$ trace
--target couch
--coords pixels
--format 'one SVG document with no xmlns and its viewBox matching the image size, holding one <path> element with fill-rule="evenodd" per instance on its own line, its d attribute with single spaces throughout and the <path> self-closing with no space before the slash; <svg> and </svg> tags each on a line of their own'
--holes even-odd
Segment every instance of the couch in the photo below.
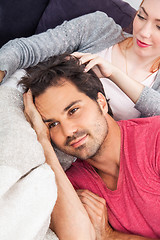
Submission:
<svg viewBox="0 0 160 240">
<path fill-rule="evenodd" d="M 136 11 L 127 3 L 120 0 L 83 0 L 79 1 L 75 0 L 38 0 L 34 1 L 30 0 L 1 0 L 0 3 L 0 47 L 8 41 L 15 38 L 20 37 L 26 37 L 34 34 L 42 32 L 48 29 L 48 28 L 52 28 L 60 24 L 65 20 L 69 20 L 75 17 L 98 10 L 106 12 L 110 17 L 114 18 L 115 22 L 119 24 L 124 28 L 128 27 L 131 23 Z M 128 31 L 132 31 L 131 27 Z"/>
<path fill-rule="evenodd" d="M 23 112 L 23 105 L 22 94 L 16 89 L 11 88 L 9 85 L 0 86 L 0 153 L 0 207 L 1 211 L 0 222 L 0 239 L 11 240 L 9 239 L 24 240 L 51 240 L 58 239 L 49 228 L 50 212 L 51 214 L 57 195 L 57 191 L 53 172 L 46 163 L 41 146 L 36 139 L 36 134 L 25 119 Z M 34 1 L 28 0 L 1 0 L 0 7 L 1 18 L 0 27 L 1 36 L 0 41 L 1 46 L 9 40 L 18 37 L 27 36 L 44 31 L 74 17 L 98 10 L 104 11 L 114 18 L 117 23 L 130 32 L 132 31 L 131 24 L 136 11 L 128 4 L 120 0 L 83 0 L 79 1 L 75 0 L 38 0 Z M 12 82 L 23 75 L 23 69 L 22 72 L 15 73 L 11 76 Z M 64 168 L 66 168 L 66 162 L 60 162 Z"/>
</svg>

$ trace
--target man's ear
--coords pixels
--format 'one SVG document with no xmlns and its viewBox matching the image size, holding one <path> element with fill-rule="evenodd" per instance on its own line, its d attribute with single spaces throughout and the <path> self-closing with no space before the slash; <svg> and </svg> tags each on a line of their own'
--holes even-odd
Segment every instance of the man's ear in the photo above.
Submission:
<svg viewBox="0 0 160 240">
<path fill-rule="evenodd" d="M 105 96 L 100 92 L 98 92 L 98 96 L 97 101 L 101 109 L 104 114 L 108 113 L 108 104 Z"/>
</svg>

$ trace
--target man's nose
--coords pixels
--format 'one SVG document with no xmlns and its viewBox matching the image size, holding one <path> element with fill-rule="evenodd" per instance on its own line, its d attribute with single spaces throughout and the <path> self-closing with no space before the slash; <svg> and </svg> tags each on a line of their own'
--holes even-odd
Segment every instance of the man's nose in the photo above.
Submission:
<svg viewBox="0 0 160 240">
<path fill-rule="evenodd" d="M 73 122 L 68 120 L 68 121 L 63 122 L 62 126 L 61 124 L 63 134 L 65 137 L 69 137 L 73 136 L 73 133 L 77 132 L 77 126 Z"/>
</svg>

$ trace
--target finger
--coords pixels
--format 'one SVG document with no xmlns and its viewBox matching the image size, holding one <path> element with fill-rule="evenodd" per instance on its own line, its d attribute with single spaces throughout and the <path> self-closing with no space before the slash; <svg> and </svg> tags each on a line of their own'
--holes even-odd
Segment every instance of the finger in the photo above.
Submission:
<svg viewBox="0 0 160 240">
<path fill-rule="evenodd" d="M 70 55 L 77 57 L 78 58 L 80 58 L 85 55 L 89 53 L 76 52 L 74 52 Z"/>
<path fill-rule="evenodd" d="M 99 203 L 95 205 L 93 202 L 88 199 L 86 200 L 88 201 L 83 201 L 82 203 L 87 212 L 90 219 L 92 223 L 96 230 L 100 231 L 100 228 L 102 231 L 102 229 L 104 230 L 107 225 L 108 227 L 108 220 L 106 208 L 102 209 L 99 207 Z"/>
<path fill-rule="evenodd" d="M 88 197 L 84 198 L 83 197 L 81 198 L 80 196 L 80 199 L 84 206 L 89 207 L 97 216 L 101 216 L 105 213 L 106 213 L 105 207 L 107 207 L 102 204 L 102 203 L 98 201 Z"/>
<path fill-rule="evenodd" d="M 28 92 L 23 94 L 23 98 L 25 110 L 24 110 L 26 117 L 27 115 L 27 120 L 29 120 L 29 121 L 34 129 L 35 129 L 36 131 L 39 126 L 40 128 L 43 123 L 42 119 L 33 102 L 33 99 L 31 90 L 28 90 Z M 36 126 L 38 127 L 35 127 Z"/>
<path fill-rule="evenodd" d="M 81 55 L 81 59 L 80 57 L 81 64 L 85 64 L 98 57 L 96 54 L 90 54 L 88 53 L 82 56 Z"/>
<path fill-rule="evenodd" d="M 91 221 L 94 226 L 94 228 L 97 222 L 97 217 L 96 219 L 97 214 L 95 213 L 94 209 L 92 209 L 89 205 L 83 204 L 83 205 L 86 210 Z"/>
<path fill-rule="evenodd" d="M 83 189 L 79 189 L 78 191 L 77 189 L 77 193 L 80 197 L 81 195 L 84 196 L 88 196 L 89 198 L 89 196 L 96 200 L 101 202 L 104 203 L 105 203 L 105 202 L 104 198 L 99 197 L 98 195 L 86 189 L 85 190 Z"/>
<path fill-rule="evenodd" d="M 96 66 L 97 66 L 100 71 L 100 67 L 104 66 L 103 65 L 103 61 L 102 63 L 103 60 L 97 56 L 89 60 L 85 67 L 85 71 L 88 72 L 88 71 Z"/>
<path fill-rule="evenodd" d="M 43 122 L 42 118 L 35 105 L 33 102 L 32 92 L 29 90 L 28 92 L 23 94 L 23 98 L 25 107 L 25 112 L 24 110 L 27 119 L 30 123 L 33 128 L 36 132 L 38 140 L 41 142 L 44 140 L 42 139 L 46 139 L 50 141 L 50 135 L 49 130 L 45 123 Z"/>
<path fill-rule="evenodd" d="M 72 55 L 78 58 L 80 62 L 80 64 L 85 64 L 91 60 L 97 57 L 97 55 L 96 54 L 84 53 L 78 52 L 74 52 Z"/>
<path fill-rule="evenodd" d="M 94 210 L 88 206 L 84 206 L 84 207 L 86 210 L 90 219 L 90 220 L 94 227 L 96 234 L 96 238 L 97 240 L 99 239 L 103 240 L 101 239 L 108 239 L 108 233 L 107 235 L 105 234 L 109 231 L 111 231 L 111 229 L 109 225 L 107 215 L 105 217 L 105 214 L 101 215 L 101 216 L 96 214 Z"/>
<path fill-rule="evenodd" d="M 96 194 L 92 193 L 94 192 L 89 191 L 87 192 L 90 197 L 92 197 L 92 199 L 94 199 L 102 203 L 102 204 L 106 204 L 106 202 L 104 198 L 100 197 Z"/>
<path fill-rule="evenodd" d="M 5 72 L 0 70 L 0 83 L 2 81 L 5 74 Z"/>
<path fill-rule="evenodd" d="M 23 94 L 23 98 L 25 109 L 31 109 L 31 108 L 35 109 L 35 106 L 33 102 L 33 98 L 31 90 L 30 89 L 25 93 Z"/>
<path fill-rule="evenodd" d="M 29 116 L 28 115 L 25 111 L 24 109 L 24 115 L 26 119 L 30 124 L 33 128 L 33 125 L 31 121 Z"/>
<path fill-rule="evenodd" d="M 106 201 L 102 198 L 101 198 L 95 194 L 89 191 L 88 192 L 86 191 L 79 192 L 81 191 L 77 192 L 78 195 L 80 199 L 83 204 L 88 206 L 94 210 L 94 211 L 97 215 L 101 215 L 103 211 L 104 212 L 106 213 Z"/>
</svg>

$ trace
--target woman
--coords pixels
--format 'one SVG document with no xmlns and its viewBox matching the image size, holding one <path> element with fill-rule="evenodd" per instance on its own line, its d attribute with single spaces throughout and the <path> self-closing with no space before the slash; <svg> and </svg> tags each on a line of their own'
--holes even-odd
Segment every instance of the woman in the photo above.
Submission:
<svg viewBox="0 0 160 240">
<path fill-rule="evenodd" d="M 152 8 L 151 5 L 151 1 L 147 1 L 142 1 L 141 5 L 134 20 L 133 25 L 133 37 L 125 39 L 125 40 L 109 48 L 104 50 L 97 55 L 84 54 L 75 54 L 75 56 L 80 57 L 83 64 L 90 60 L 90 63 L 87 68 L 88 69 L 92 68 L 96 64 L 98 64 L 103 73 L 98 75 L 101 77 L 108 77 L 111 79 L 102 79 L 104 86 L 107 95 L 110 100 L 110 104 L 112 108 L 114 115 L 117 119 L 124 119 L 135 118 L 140 116 L 140 112 L 133 108 L 145 86 L 152 87 L 157 77 L 160 61 L 160 37 L 160 25 L 159 23 L 160 15 L 157 8 L 160 6 L 160 1 L 152 1 Z M 132 101 L 131 102 L 128 98 L 116 85 L 117 85 L 130 97 Z M 113 63 L 109 65 L 105 60 Z"/>
<path fill-rule="evenodd" d="M 84 52 L 96 53 L 114 65 L 117 72 L 118 76 L 115 75 L 112 80 L 131 98 L 131 100 L 122 92 L 108 79 L 102 79 L 107 96 L 110 100 L 110 104 L 113 110 L 114 116 L 116 120 L 133 118 L 141 116 L 148 116 L 160 114 L 160 104 L 159 83 L 160 79 L 159 74 L 160 38 L 160 27 L 159 23 L 160 15 L 158 11 L 160 4 L 160 0 L 143 0 L 135 17 L 133 25 L 133 38 L 129 38 L 130 36 L 122 33 L 120 27 L 114 23 L 112 19 L 108 18 L 104 13 L 97 12 L 69 21 L 54 29 L 38 35 L 25 39 L 14 40 L 2 47 L 0 54 L 0 70 L 6 70 L 8 75 L 18 68 L 25 68 L 31 65 L 35 65 L 40 61 L 44 61 L 49 57 L 66 51 L 70 53 L 75 51 Z M 128 88 L 126 88 L 126 81 L 128 84 Z M 132 88 L 134 84 L 134 93 Z M 10 58 L 5 57 L 10 55 Z M 108 78 L 108 75 L 103 76 Z M 121 79 L 122 81 L 117 81 Z"/>
</svg>

